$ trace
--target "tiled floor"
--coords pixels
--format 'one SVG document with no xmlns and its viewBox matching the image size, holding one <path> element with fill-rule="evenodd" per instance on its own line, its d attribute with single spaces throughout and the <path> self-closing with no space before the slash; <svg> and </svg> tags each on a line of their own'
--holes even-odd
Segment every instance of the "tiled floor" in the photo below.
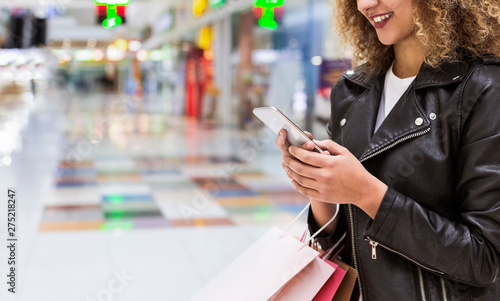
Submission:
<svg viewBox="0 0 500 301">
<path fill-rule="evenodd" d="M 51 119 L 45 121 L 46 125 L 52 124 L 51 120 L 61 120 L 60 127 L 54 126 L 46 134 L 57 138 L 56 147 L 46 150 L 49 154 L 57 154 L 57 159 L 46 159 L 47 165 L 53 160 L 54 183 L 50 189 L 40 194 L 38 219 L 31 222 L 37 229 L 30 238 L 29 249 L 24 267 L 25 275 L 20 280 L 21 300 L 186 300 L 244 249 L 274 224 L 284 228 L 306 204 L 306 199 L 295 191 L 281 169 L 281 157 L 274 145 L 274 135 L 266 130 L 240 131 L 233 129 L 215 127 L 210 124 L 167 114 L 160 100 L 139 100 L 128 97 L 96 95 L 83 97 L 71 95 L 67 101 L 61 99 L 62 110 L 51 110 Z M 300 232 L 305 226 L 303 221 L 297 224 L 293 231 Z M 20 180 L 16 184 L 21 192 L 26 189 Z M 29 151 L 24 150 L 19 155 L 20 160 Z M 25 140 L 34 139 L 28 131 Z M 20 165 L 13 162 L 13 173 Z M 45 170 L 44 177 L 50 179 L 50 173 Z"/>
</svg>

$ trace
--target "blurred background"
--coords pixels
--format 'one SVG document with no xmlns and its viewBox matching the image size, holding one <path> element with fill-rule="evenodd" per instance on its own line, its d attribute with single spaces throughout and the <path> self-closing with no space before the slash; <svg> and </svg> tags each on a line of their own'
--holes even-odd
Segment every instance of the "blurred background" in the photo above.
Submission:
<svg viewBox="0 0 500 301">
<path fill-rule="evenodd" d="M 0 0 L 0 238 L 4 247 L 7 243 L 7 190 L 13 187 L 17 197 L 17 294 L 8 293 L 8 248 L 0 248 L 0 300 L 187 300 L 232 260 L 273 225 L 284 229 L 307 203 L 307 199 L 296 192 L 281 168 L 281 156 L 274 143 L 276 136 L 252 115 L 253 107 L 276 106 L 299 126 L 313 133 L 316 139 L 327 139 L 325 126 L 329 116 L 329 91 L 344 71 L 350 68 L 351 52 L 339 44 L 333 28 L 334 8 L 328 0 Z M 290 234 L 300 236 L 306 228 L 304 217 L 293 226 Z"/>
</svg>

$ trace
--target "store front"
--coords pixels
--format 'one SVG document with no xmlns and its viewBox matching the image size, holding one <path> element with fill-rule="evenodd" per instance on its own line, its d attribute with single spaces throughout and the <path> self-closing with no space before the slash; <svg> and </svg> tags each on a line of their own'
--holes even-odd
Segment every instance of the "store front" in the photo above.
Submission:
<svg viewBox="0 0 500 301">
<path fill-rule="evenodd" d="M 319 98 L 323 102 L 318 105 L 324 113 L 325 98 L 329 96 L 324 82 L 335 84 L 336 78 L 323 74 L 326 69 L 323 64 L 339 66 L 333 71 L 337 75 L 350 66 L 336 61 L 349 61 L 349 53 L 342 52 L 332 32 L 332 6 L 327 0 L 291 0 L 278 3 L 272 8 L 259 6 L 259 1 L 241 1 L 241 5 L 219 1 L 198 1 L 180 3 L 168 11 L 175 11 L 176 21 L 168 31 L 164 31 L 149 39 L 149 43 L 155 47 L 168 47 L 179 51 L 174 63 L 163 66 L 162 73 L 169 73 L 166 95 L 174 99 L 185 96 L 181 109 L 179 101 L 173 101 L 173 111 L 202 120 L 208 118 L 219 124 L 245 129 L 253 128 L 256 122 L 251 112 L 255 106 L 276 106 L 291 116 L 302 127 L 316 132 L 315 122 L 327 118 L 324 114 L 318 118 L 316 106 Z"/>
</svg>

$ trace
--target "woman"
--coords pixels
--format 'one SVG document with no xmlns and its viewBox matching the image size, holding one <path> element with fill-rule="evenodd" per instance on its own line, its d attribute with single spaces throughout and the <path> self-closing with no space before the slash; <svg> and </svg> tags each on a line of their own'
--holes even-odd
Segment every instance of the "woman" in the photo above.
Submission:
<svg viewBox="0 0 500 301">
<path fill-rule="evenodd" d="M 326 150 L 324 154 L 313 153 L 311 142 L 298 149 L 286 143 L 286 132 L 282 130 L 276 142 L 283 155 L 283 167 L 298 191 L 311 199 L 311 209 L 308 221 L 312 232 L 323 225 L 333 216 L 336 203 L 343 204 L 338 219 L 327 228 L 327 234 L 317 240 L 326 249 L 347 232 L 346 246 L 340 254 L 343 260 L 352 264 L 358 270 L 359 276 L 352 300 L 500 300 L 500 144 L 500 59 L 494 55 L 500 55 L 500 5 L 498 1 L 476 0 L 337 0 L 339 28 L 344 37 L 348 34 L 354 49 L 354 61 L 359 67 L 344 74 L 332 91 L 331 102 L 331 118 L 327 127 L 331 140 L 319 141 L 319 145 Z"/>
</svg>

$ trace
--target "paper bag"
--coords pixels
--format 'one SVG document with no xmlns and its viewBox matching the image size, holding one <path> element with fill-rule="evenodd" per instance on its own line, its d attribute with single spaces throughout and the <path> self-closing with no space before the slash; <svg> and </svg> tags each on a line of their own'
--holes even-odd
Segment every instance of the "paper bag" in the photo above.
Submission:
<svg viewBox="0 0 500 301">
<path fill-rule="evenodd" d="M 325 260 L 328 264 L 335 268 L 335 271 L 325 284 L 316 295 L 312 301 L 331 301 L 337 292 L 347 272 L 341 268 L 336 264 L 328 260 Z"/>
<path fill-rule="evenodd" d="M 347 272 L 339 287 L 332 301 L 349 301 L 356 283 L 357 277 L 358 275 L 356 269 L 345 263 L 339 260 L 335 259 L 332 261 L 339 266 L 339 267 Z"/>
<path fill-rule="evenodd" d="M 335 267 L 327 262 L 317 257 L 313 261 L 294 277 L 274 296 L 269 301 L 309 301 L 313 299 L 335 271 Z"/>
<path fill-rule="evenodd" d="M 231 263 L 220 273 L 189 300 L 194 301 L 262 301 L 269 300 L 293 278 L 318 257 L 319 253 L 308 246 L 303 247 L 303 244 L 290 236 L 284 235 L 282 231 L 276 228 L 272 228 Z M 313 294 L 314 288 L 310 289 L 313 297 L 331 275 L 326 272 L 314 277 L 320 284 L 318 289 Z M 328 269 L 323 264 L 321 269 Z"/>
</svg>

